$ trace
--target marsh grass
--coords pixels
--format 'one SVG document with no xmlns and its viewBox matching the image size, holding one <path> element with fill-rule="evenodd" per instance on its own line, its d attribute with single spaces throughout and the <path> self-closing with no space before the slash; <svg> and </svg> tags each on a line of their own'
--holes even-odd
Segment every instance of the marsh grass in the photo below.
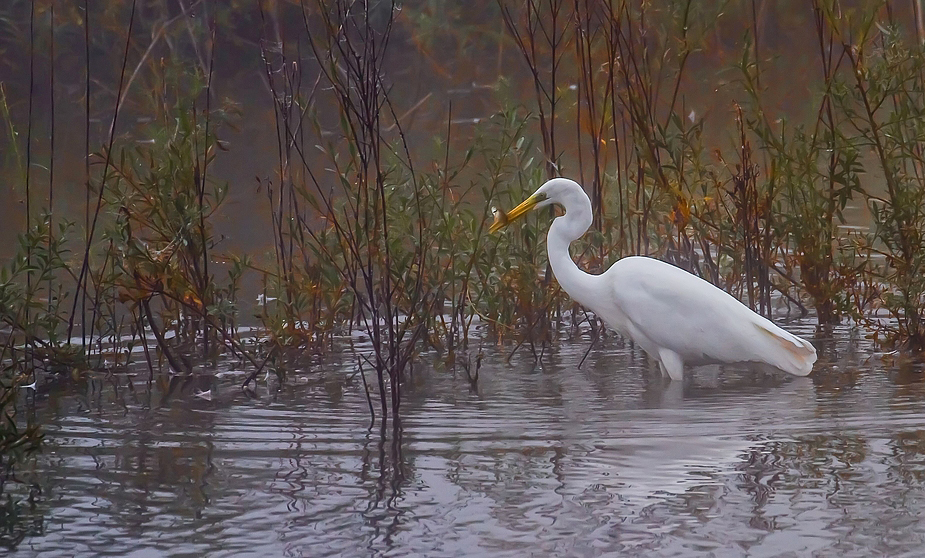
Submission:
<svg viewBox="0 0 925 558">
<path fill-rule="evenodd" d="M 0 363 L 0 496 L 8 481 L 18 481 L 17 470 L 39 449 L 42 438 L 40 427 L 24 414 L 22 394 L 34 389 L 39 375 L 65 372 L 84 361 L 80 354 L 61 348 L 64 344 L 60 336 L 67 317 L 62 302 L 66 299 L 59 273 L 67 269 L 62 239 L 67 238 L 69 226 L 61 221 L 57 234 L 51 234 L 50 219 L 46 214 L 44 219 L 19 236 L 16 253 L 0 270 Z M 14 501 L 1 503 L 0 515 L 8 514 L 18 506 Z"/>
<path fill-rule="evenodd" d="M 299 324 L 298 329 L 317 328 L 318 318 L 342 297 L 325 300 L 312 287 L 324 273 L 326 280 L 338 283 L 335 293 L 349 296 L 349 322 L 367 334 L 372 352 L 358 354 L 358 366 L 366 386 L 366 368 L 374 372 L 379 399 L 380 425 L 384 434 L 390 417 L 396 440 L 400 431 L 401 386 L 436 301 L 436 293 L 425 288 L 426 254 L 430 248 L 430 238 L 426 236 L 422 192 L 381 71 L 396 12 L 390 7 L 337 2 L 300 7 L 310 50 L 320 69 L 318 82 L 303 90 L 301 67 L 306 66 L 300 57 L 291 62 L 285 41 L 265 38 L 262 50 L 275 110 L 279 163 L 274 192 L 268 192 L 274 204 L 275 249 L 282 309 L 289 314 L 283 324 Z M 326 100 L 338 108 L 339 118 L 330 135 L 323 133 L 324 124 L 313 111 L 323 90 Z M 399 232 L 389 210 L 395 190 L 408 189 L 404 214 L 411 226 Z M 330 169 L 323 177 L 306 156 L 306 142 L 320 150 Z M 320 35 L 310 33 L 311 19 L 327 32 Z M 313 271 L 312 259 L 327 267 L 327 273 Z M 367 391 L 370 412 L 375 423 L 371 394 Z M 308 323 L 301 315 L 304 310 L 311 310 Z M 333 326 L 333 318 L 320 324 Z M 314 224 L 320 216 L 325 224 Z"/>
<path fill-rule="evenodd" d="M 894 22 L 865 17 L 857 24 L 860 39 L 853 43 L 847 42 L 843 23 L 831 9 L 825 14 L 834 34 L 841 39 L 848 67 L 837 91 L 836 103 L 849 120 L 857 146 L 873 151 L 877 174 L 882 176 L 886 191 L 873 187 L 865 189 L 864 196 L 873 219 L 873 225 L 862 246 L 861 254 L 868 265 L 869 282 L 878 286 L 875 305 L 887 310 L 893 321 L 867 320 L 879 340 L 887 345 L 917 352 L 925 351 L 925 276 L 925 235 L 925 160 L 923 156 L 925 113 L 925 51 L 922 46 L 906 41 Z"/>
</svg>

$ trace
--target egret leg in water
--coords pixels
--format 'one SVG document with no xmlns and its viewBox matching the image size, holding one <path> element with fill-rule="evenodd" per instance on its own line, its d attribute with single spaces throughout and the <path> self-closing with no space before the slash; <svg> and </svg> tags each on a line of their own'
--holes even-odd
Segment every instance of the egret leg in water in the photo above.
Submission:
<svg viewBox="0 0 925 558">
<path fill-rule="evenodd" d="M 532 195 L 508 213 L 496 210 L 491 232 L 496 232 L 533 209 L 555 204 L 562 206 L 566 214 L 555 219 L 549 229 L 547 237 L 548 256 L 555 277 L 563 289 L 577 302 L 597 315 L 610 327 L 640 345 L 648 355 L 658 361 L 661 371 L 674 380 L 682 379 L 685 365 L 749 362 L 765 364 L 797 376 L 808 376 L 816 359 L 816 350 L 809 342 L 786 331 L 751 310 L 734 297 L 704 280 L 677 267 L 653 258 L 637 256 L 622 258 L 600 275 L 589 274 L 580 269 L 570 257 L 569 245 L 584 234 L 592 223 L 592 208 L 590 200 L 580 185 L 570 179 L 556 178 L 546 182 Z"/>
</svg>

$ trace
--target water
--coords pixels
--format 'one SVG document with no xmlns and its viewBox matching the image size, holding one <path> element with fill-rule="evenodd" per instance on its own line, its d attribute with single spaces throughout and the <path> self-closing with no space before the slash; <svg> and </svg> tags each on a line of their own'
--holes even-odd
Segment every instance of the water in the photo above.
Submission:
<svg viewBox="0 0 925 558">
<path fill-rule="evenodd" d="M 475 389 L 461 372 L 418 364 L 413 388 L 406 394 L 403 444 L 399 447 L 369 430 L 362 384 L 349 365 L 329 363 L 295 375 L 282 387 L 262 382 L 255 398 L 240 392 L 237 371 L 149 385 L 139 376 L 105 377 L 57 388 L 36 398 L 36 414 L 46 426 L 46 448 L 37 465 L 42 493 L 33 509 L 22 508 L 28 534 L 12 556 L 414 556 L 623 556 L 690 556 L 919 555 L 925 541 L 925 389 L 918 371 L 889 367 L 850 340 L 846 329 L 827 339 L 814 338 L 822 357 L 811 378 L 765 375 L 742 367 L 700 368 L 683 384 L 664 385 L 642 355 L 612 338 L 593 351 L 580 371 L 577 367 L 587 343 L 561 344 L 536 367 L 524 351 L 505 364 L 506 353 L 488 353 Z M 799 325 L 790 328 L 812 338 L 812 327 Z"/>
</svg>

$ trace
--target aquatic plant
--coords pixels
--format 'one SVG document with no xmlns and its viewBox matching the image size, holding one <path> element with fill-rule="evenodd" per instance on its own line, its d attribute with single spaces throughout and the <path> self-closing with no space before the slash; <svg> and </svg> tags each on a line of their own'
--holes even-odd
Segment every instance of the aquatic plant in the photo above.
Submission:
<svg viewBox="0 0 925 558">
<path fill-rule="evenodd" d="M 310 276 L 297 269 L 295 255 L 302 256 L 306 272 L 311 272 L 315 260 L 340 279 L 339 289 L 350 294 L 351 322 L 367 334 L 371 350 L 360 354 L 358 364 L 365 383 L 365 368 L 375 370 L 383 432 L 391 413 L 393 429 L 398 434 L 401 388 L 407 368 L 425 331 L 436 294 L 424 289 L 426 242 L 421 194 L 400 126 L 383 79 L 382 67 L 393 24 L 394 6 L 358 6 L 346 2 L 318 3 L 311 13 L 302 5 L 302 16 L 311 51 L 319 66 L 321 86 L 302 91 L 301 60 L 289 65 L 285 43 L 265 41 L 263 52 L 275 110 L 279 151 L 275 215 L 277 278 L 282 281 L 283 306 L 295 322 L 298 299 L 307 295 L 318 300 L 318 294 L 298 287 L 310 283 Z M 312 138 L 332 171 L 319 173 L 306 155 L 306 116 L 323 90 L 339 112 L 337 122 L 322 132 L 326 124 L 317 117 L 310 121 L 316 136 Z M 413 224 L 409 236 L 396 234 L 388 209 L 392 191 L 409 187 L 410 203 L 404 210 Z M 311 17 L 317 18 L 325 33 L 313 34 L 309 29 Z M 325 221 L 321 227 L 312 224 L 319 215 Z M 304 211 L 309 208 L 317 213 L 309 217 Z M 385 123 L 395 132 L 389 137 Z"/>
<path fill-rule="evenodd" d="M 882 185 L 870 184 L 865 187 L 865 196 L 873 221 L 871 232 L 860 249 L 877 292 L 876 304 L 888 312 L 893 321 L 884 321 L 874 318 L 867 320 L 881 342 L 915 352 L 925 351 L 925 234 L 925 150 L 923 127 L 925 120 L 925 53 L 920 45 L 910 45 L 894 22 L 880 20 L 873 14 L 862 14 L 849 34 L 831 6 L 827 6 L 826 21 L 841 44 L 849 69 L 844 73 L 834 96 L 854 132 L 853 138 L 858 147 L 872 150 L 877 175 L 882 176 Z"/>
<path fill-rule="evenodd" d="M 66 319 L 61 304 L 64 297 L 56 274 L 65 268 L 61 239 L 66 237 L 68 227 L 63 222 L 53 239 L 49 231 L 48 218 L 20 236 L 16 254 L 7 264 L 0 268 L 0 359 L 0 496 L 4 495 L 6 482 L 16 479 L 16 470 L 41 447 L 42 436 L 39 425 L 23 416 L 20 397 L 28 388 L 34 389 L 37 375 L 42 371 L 53 374 L 69 368 L 79 361 L 78 356 L 61 350 L 60 334 Z"/>
</svg>

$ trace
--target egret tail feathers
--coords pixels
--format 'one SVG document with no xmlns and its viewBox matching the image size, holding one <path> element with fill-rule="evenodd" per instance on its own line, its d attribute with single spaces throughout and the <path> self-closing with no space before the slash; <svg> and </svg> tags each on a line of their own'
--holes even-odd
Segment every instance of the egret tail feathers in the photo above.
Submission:
<svg viewBox="0 0 925 558">
<path fill-rule="evenodd" d="M 793 375 L 804 376 L 809 375 L 817 358 L 815 348 L 808 342 L 777 327 L 769 322 L 771 327 L 760 323 L 755 324 L 757 328 L 771 340 L 774 353 L 767 359 L 767 363 L 777 367 Z"/>
</svg>

